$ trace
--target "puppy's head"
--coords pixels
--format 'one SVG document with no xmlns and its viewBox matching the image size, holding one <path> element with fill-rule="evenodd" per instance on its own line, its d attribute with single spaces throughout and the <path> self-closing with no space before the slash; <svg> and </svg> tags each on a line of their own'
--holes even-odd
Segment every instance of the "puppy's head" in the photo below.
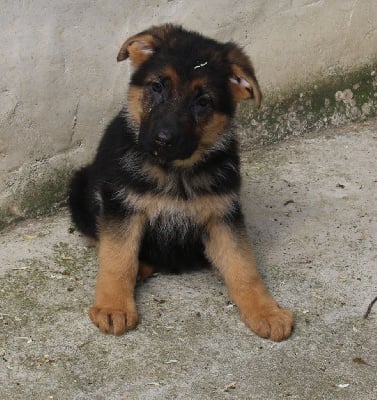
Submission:
<svg viewBox="0 0 377 400">
<path fill-rule="evenodd" d="M 233 43 L 220 43 L 194 32 L 188 31 L 178 26 L 168 24 L 155 27 L 131 37 L 122 46 L 116 59 L 120 62 L 130 57 L 134 70 L 131 79 L 128 97 L 128 112 L 133 124 L 137 129 L 138 135 L 137 140 L 142 149 L 158 162 L 163 163 L 173 162 L 177 165 L 193 165 L 210 149 L 221 143 L 223 134 L 234 114 L 236 105 L 240 100 L 254 99 L 256 106 L 260 107 L 261 93 L 251 62 L 238 46 Z"/>
</svg>

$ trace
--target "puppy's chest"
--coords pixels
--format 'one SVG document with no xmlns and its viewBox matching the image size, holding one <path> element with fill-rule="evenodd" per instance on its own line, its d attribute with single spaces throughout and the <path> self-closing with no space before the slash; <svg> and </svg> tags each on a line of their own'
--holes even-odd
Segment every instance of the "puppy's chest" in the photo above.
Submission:
<svg viewBox="0 0 377 400">
<path fill-rule="evenodd" d="M 142 194 L 128 193 L 125 200 L 125 204 L 132 207 L 136 212 L 140 212 L 146 215 L 148 220 L 151 225 L 155 224 L 166 227 L 170 226 L 174 229 L 179 226 L 181 230 L 189 229 L 194 226 L 203 226 L 211 220 L 215 218 L 221 218 L 231 209 L 233 201 L 233 196 L 228 194 L 223 196 L 209 195 L 198 196 L 188 200 L 178 198 L 165 195 L 155 195 L 150 193 Z"/>
<path fill-rule="evenodd" d="M 146 229 L 151 234 L 157 238 L 160 242 L 171 243 L 172 241 L 184 243 L 190 240 L 194 237 L 202 237 L 203 226 L 196 220 L 186 215 L 173 212 L 162 212 L 157 215 L 151 215 L 146 224 Z"/>
</svg>

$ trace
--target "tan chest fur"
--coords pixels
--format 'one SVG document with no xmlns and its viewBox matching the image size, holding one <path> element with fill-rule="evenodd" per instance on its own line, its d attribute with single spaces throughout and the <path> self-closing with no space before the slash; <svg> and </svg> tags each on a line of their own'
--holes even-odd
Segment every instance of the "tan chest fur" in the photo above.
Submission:
<svg viewBox="0 0 377 400">
<path fill-rule="evenodd" d="M 222 196 L 210 195 L 199 196 L 189 200 L 176 199 L 168 196 L 160 195 L 145 194 L 141 195 L 133 193 L 129 193 L 126 198 L 126 202 L 138 211 L 146 214 L 149 220 L 154 220 L 158 218 L 168 216 L 170 219 L 176 217 L 177 219 L 188 218 L 198 225 L 203 225 L 215 218 L 220 218 L 231 209 L 235 199 L 235 194 Z"/>
</svg>

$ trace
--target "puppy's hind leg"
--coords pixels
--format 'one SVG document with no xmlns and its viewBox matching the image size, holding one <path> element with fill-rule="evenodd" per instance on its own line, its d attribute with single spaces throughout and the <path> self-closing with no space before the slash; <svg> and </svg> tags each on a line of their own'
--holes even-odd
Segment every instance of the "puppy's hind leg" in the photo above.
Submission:
<svg viewBox="0 0 377 400">
<path fill-rule="evenodd" d="M 97 239 L 97 218 L 101 207 L 98 198 L 96 198 L 94 185 L 91 182 L 91 170 L 90 166 L 88 166 L 76 171 L 70 183 L 68 202 L 71 213 L 73 223 L 76 225 L 79 231 L 93 239 Z"/>
<path fill-rule="evenodd" d="M 143 283 L 155 273 L 155 268 L 153 265 L 140 261 L 139 264 L 138 274 L 137 276 L 138 282 Z"/>
</svg>

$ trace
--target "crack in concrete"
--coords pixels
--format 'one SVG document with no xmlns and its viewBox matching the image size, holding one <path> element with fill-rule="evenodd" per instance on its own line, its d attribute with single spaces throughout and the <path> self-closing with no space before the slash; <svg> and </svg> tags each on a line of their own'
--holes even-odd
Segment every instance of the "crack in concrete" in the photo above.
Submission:
<svg viewBox="0 0 377 400">
<path fill-rule="evenodd" d="M 20 102 L 17 102 L 11 111 L 8 113 L 7 118 L 8 123 L 11 124 L 15 118 L 17 111 L 21 104 Z"/>
<path fill-rule="evenodd" d="M 76 106 L 74 113 L 72 125 L 71 130 L 70 140 L 69 141 L 70 145 L 72 145 L 73 141 L 73 137 L 74 137 L 76 130 L 77 123 L 78 117 L 78 112 L 80 104 L 80 99 L 79 99 Z"/>
<path fill-rule="evenodd" d="M 355 0 L 352 7 L 348 21 L 347 25 L 348 29 L 350 28 L 352 20 L 356 5 L 358 2 L 358 0 Z"/>
</svg>

